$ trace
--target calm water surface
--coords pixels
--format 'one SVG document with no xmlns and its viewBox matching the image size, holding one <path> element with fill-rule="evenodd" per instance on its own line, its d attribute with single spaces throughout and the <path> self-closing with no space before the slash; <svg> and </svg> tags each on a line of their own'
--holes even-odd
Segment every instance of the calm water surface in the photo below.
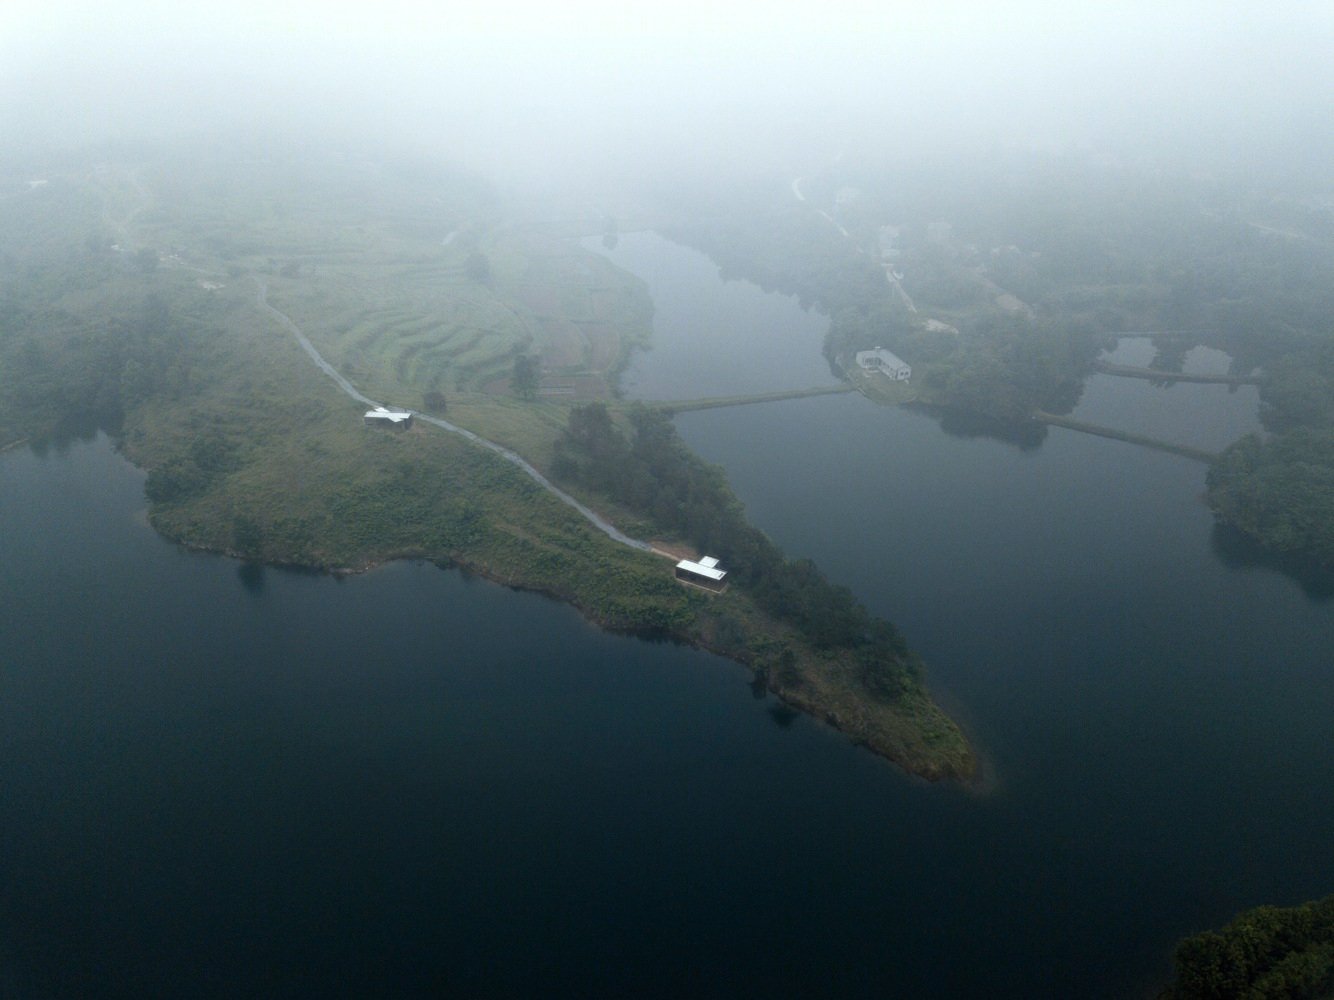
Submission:
<svg viewBox="0 0 1334 1000">
<path fill-rule="evenodd" d="M 1076 419 L 1102 424 L 1176 443 L 1213 451 L 1220 450 L 1247 433 L 1263 431 L 1259 418 L 1259 396 L 1257 386 L 1177 382 L 1162 386 L 1146 380 L 1099 374 L 1089 377 L 1079 402 L 1070 415 Z M 1150 366 L 1157 351 L 1151 338 L 1144 336 L 1121 337 L 1115 350 L 1105 353 L 1103 358 L 1114 363 L 1137 367 Z M 1230 368 L 1230 356 L 1215 349 L 1197 346 L 1187 353 L 1182 370 L 1200 374 L 1226 374 Z"/>
<path fill-rule="evenodd" d="M 0 830 L 0 995 L 206 997 L 377 995 L 831 995 L 929 997 L 1140 997 L 1164 976 L 1171 941 L 1258 902 L 1292 903 L 1334 891 L 1333 601 L 1313 598 L 1287 575 L 1222 556 L 1200 493 L 1202 465 L 1057 428 L 1037 450 L 947 435 L 929 418 L 843 396 L 685 414 L 676 423 L 691 446 L 724 467 L 755 523 L 898 623 L 929 664 L 931 682 L 987 755 L 992 791 L 982 794 L 914 782 L 806 717 L 792 720 L 750 690 L 742 668 L 692 650 L 598 633 L 565 606 L 425 565 L 399 564 L 349 580 L 257 569 L 175 549 L 142 523 L 142 478 L 100 439 L 0 457 Z M 686 252 L 660 241 L 663 274 L 640 262 L 658 300 Z M 658 336 L 672 337 L 671 311 L 660 303 Z M 765 390 L 757 381 L 707 394 Z"/>
<path fill-rule="evenodd" d="M 800 310 L 794 297 L 766 292 L 746 280 L 720 281 L 718 266 L 703 254 L 669 242 L 649 231 L 621 234 L 614 250 L 606 250 L 598 239 L 584 240 L 584 245 L 648 281 L 654 301 L 654 340 L 649 352 L 636 352 L 621 381 L 628 397 L 641 399 L 676 400 L 799 389 L 832 384 L 836 381 L 821 353 L 829 319 L 813 310 Z"/>
</svg>

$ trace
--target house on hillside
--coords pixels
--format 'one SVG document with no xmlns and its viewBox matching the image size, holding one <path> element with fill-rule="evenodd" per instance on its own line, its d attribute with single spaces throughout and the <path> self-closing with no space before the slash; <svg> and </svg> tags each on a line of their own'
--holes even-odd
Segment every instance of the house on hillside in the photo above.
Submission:
<svg viewBox="0 0 1334 1000">
<path fill-rule="evenodd" d="M 721 592 L 726 589 L 726 571 L 720 569 L 716 558 L 705 556 L 697 562 L 682 560 L 675 566 L 675 577 L 682 582 L 715 592 Z"/>
<path fill-rule="evenodd" d="M 865 371 L 880 371 L 892 380 L 908 380 L 911 375 L 911 367 L 905 362 L 892 353 L 882 348 L 878 348 L 868 351 L 861 351 L 856 354 L 856 364 Z"/>
<path fill-rule="evenodd" d="M 413 415 L 410 411 L 394 410 L 378 406 L 365 413 L 364 420 L 367 426 L 393 429 L 398 430 L 411 428 L 413 420 Z"/>
</svg>

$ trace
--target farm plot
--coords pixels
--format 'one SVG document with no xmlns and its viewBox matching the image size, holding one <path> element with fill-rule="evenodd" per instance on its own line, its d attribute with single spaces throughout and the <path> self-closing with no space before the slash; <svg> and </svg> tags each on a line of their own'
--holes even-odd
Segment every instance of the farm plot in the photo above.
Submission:
<svg viewBox="0 0 1334 1000">
<path fill-rule="evenodd" d="M 270 299 L 297 322 L 327 358 L 362 388 L 409 403 L 432 388 L 509 395 L 508 378 L 516 355 L 538 354 L 544 374 L 542 388 L 570 391 L 583 399 L 610 394 L 607 376 L 647 333 L 651 305 L 641 283 L 573 243 L 513 233 L 496 234 L 463 247 L 432 247 L 414 255 L 381 256 L 360 261 L 318 259 L 299 273 L 271 281 Z M 471 259 L 485 256 L 490 274 L 476 275 Z"/>
</svg>

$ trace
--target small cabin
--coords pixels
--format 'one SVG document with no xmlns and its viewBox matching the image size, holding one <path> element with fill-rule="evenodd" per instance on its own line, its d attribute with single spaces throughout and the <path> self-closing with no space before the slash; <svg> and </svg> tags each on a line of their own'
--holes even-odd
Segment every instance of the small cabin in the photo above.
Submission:
<svg viewBox="0 0 1334 1000">
<path fill-rule="evenodd" d="M 675 567 L 675 577 L 681 582 L 715 592 L 721 592 L 727 588 L 726 571 L 719 568 L 719 562 L 715 557 L 704 556 L 697 562 L 682 559 Z"/>
<path fill-rule="evenodd" d="M 393 429 L 397 430 L 411 428 L 413 420 L 413 415 L 410 411 L 394 410 L 378 406 L 365 413 L 364 420 L 367 426 Z"/>
<path fill-rule="evenodd" d="M 911 375 L 911 367 L 891 352 L 882 348 L 877 348 L 869 351 L 861 351 L 856 354 L 856 362 L 858 366 L 867 371 L 880 371 L 892 380 L 908 380 Z"/>
</svg>

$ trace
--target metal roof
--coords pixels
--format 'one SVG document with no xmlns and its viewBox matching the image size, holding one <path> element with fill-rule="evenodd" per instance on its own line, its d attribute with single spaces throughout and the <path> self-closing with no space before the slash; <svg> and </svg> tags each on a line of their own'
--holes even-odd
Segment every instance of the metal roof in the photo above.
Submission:
<svg viewBox="0 0 1334 1000">
<path fill-rule="evenodd" d="M 411 418 L 412 414 L 408 411 L 397 411 L 378 406 L 373 409 L 366 412 L 365 418 L 387 420 L 395 422 L 401 422 Z"/>
<path fill-rule="evenodd" d="M 691 573 L 717 581 L 721 581 L 725 577 L 726 572 L 716 568 L 717 560 L 713 559 L 711 565 L 705 565 L 702 561 L 698 563 L 688 560 L 682 560 L 676 564 L 676 568 Z"/>
<path fill-rule="evenodd" d="M 868 357 L 876 357 L 886 366 L 891 368 L 910 367 L 907 363 L 886 349 L 878 347 L 871 351 L 862 351 L 857 353 L 856 360 L 858 364 L 862 364 L 864 359 Z"/>
</svg>

